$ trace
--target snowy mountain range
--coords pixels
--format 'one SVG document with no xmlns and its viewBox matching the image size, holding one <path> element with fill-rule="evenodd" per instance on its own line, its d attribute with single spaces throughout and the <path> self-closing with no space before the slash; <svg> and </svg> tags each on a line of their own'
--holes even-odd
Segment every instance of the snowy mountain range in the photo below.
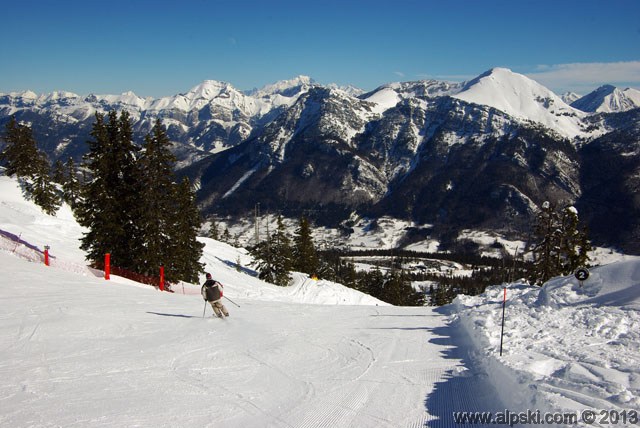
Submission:
<svg viewBox="0 0 640 428">
<path fill-rule="evenodd" d="M 467 82 L 455 83 L 430 80 L 386 84 L 366 94 L 352 87 L 323 86 L 304 76 L 243 93 L 226 82 L 206 81 L 183 94 L 157 99 L 144 99 L 133 94 L 80 96 L 63 92 L 39 96 L 31 92 L 0 94 L 0 126 L 12 115 L 32 125 L 36 138 L 53 159 L 80 158 L 84 151 L 95 112 L 127 109 L 134 120 L 134 129 L 142 138 L 156 118 L 162 119 L 175 146 L 179 172 L 198 184 L 200 203 L 206 215 L 243 216 L 259 201 L 265 210 L 294 218 L 303 213 L 324 224 L 342 227 L 348 234 L 353 216 L 391 216 L 433 226 L 432 233 L 441 234 L 470 227 L 491 229 L 503 233 L 528 234 L 532 216 L 545 199 L 561 205 L 576 204 L 598 243 L 614 245 L 629 251 L 640 252 L 640 204 L 634 199 L 640 180 L 636 173 L 640 164 L 639 90 L 604 87 L 578 99 L 570 95 L 560 97 L 531 79 L 503 68 L 495 68 Z"/>
</svg>

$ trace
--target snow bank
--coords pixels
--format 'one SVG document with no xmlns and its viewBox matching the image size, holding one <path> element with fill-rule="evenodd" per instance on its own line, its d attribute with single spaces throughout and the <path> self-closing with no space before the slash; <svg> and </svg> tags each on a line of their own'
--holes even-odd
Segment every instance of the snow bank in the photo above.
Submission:
<svg viewBox="0 0 640 428">
<path fill-rule="evenodd" d="M 574 277 L 562 277 L 551 280 L 541 288 L 520 283 L 507 285 L 507 296 L 503 356 L 499 357 L 503 290 L 502 286 L 491 287 L 481 296 L 460 296 L 452 303 L 457 312 L 456 317 L 475 343 L 479 363 L 489 374 L 506 405 L 516 409 L 540 409 L 544 411 L 582 410 L 587 407 L 598 409 L 637 409 L 640 405 L 640 355 L 637 350 L 640 337 L 640 260 L 636 258 L 593 269 L 583 288 Z"/>
</svg>

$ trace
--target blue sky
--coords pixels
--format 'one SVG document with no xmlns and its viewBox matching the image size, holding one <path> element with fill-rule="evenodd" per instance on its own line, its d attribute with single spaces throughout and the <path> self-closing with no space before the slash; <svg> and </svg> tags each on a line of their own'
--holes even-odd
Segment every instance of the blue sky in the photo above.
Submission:
<svg viewBox="0 0 640 428">
<path fill-rule="evenodd" d="M 569 89 L 584 94 L 604 83 L 640 88 L 640 0 L 456 0 L 337 1 L 161 0 L 1 0 L 0 7 L 3 17 L 0 29 L 0 93 L 30 89 L 38 93 L 65 90 L 84 95 L 91 93 L 119 93 L 130 90 L 141 96 L 159 97 L 182 93 L 206 79 L 228 81 L 241 91 L 305 74 L 324 84 L 353 85 L 369 91 L 384 83 L 432 78 L 455 81 L 468 80 L 497 65 L 530 76 L 559 94 Z"/>
</svg>

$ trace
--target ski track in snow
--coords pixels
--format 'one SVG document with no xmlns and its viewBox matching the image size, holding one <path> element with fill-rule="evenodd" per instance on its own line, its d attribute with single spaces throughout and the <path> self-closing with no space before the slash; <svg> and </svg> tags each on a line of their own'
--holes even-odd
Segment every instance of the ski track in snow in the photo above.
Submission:
<svg viewBox="0 0 640 428">
<path fill-rule="evenodd" d="M 381 306 L 310 305 L 241 299 L 239 308 L 230 306 L 231 316 L 227 321 L 212 317 L 210 308 L 203 320 L 201 299 L 191 295 L 161 293 L 149 287 L 133 287 L 127 284 L 50 268 L 20 259 L 6 251 L 0 251 L 0 265 L 14 281 L 4 281 L 0 291 L 2 301 L 0 343 L 0 426 L 131 426 L 158 427 L 197 426 L 342 427 L 453 426 L 452 410 L 486 410 L 491 403 L 481 403 L 477 397 L 492 396 L 492 388 L 483 376 L 458 376 L 467 371 L 462 349 L 448 336 L 458 331 L 446 325 L 446 317 L 430 309 Z"/>
</svg>

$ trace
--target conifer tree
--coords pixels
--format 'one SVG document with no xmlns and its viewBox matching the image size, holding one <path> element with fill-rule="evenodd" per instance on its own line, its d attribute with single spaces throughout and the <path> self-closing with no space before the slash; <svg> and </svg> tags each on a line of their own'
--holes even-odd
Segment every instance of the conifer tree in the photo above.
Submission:
<svg viewBox="0 0 640 428">
<path fill-rule="evenodd" d="M 353 288 L 359 291 L 366 292 L 360 283 L 356 270 L 355 265 L 350 262 L 342 262 L 340 268 L 341 272 L 340 273 L 341 283 L 351 288 Z"/>
<path fill-rule="evenodd" d="M 271 237 L 271 241 L 274 251 L 275 283 L 279 285 L 287 285 L 291 279 L 290 272 L 292 269 L 292 250 L 290 240 L 286 232 L 282 217 L 280 215 L 277 220 L 277 229 Z"/>
<path fill-rule="evenodd" d="M 65 180 L 65 169 L 64 165 L 60 159 L 58 159 L 55 163 L 53 168 L 52 175 L 52 180 L 56 183 L 60 184 L 60 185 L 64 184 Z"/>
<path fill-rule="evenodd" d="M 50 178 L 50 167 L 48 162 L 42 153 L 34 160 L 37 169 L 27 184 L 28 192 L 36 205 L 42 208 L 44 212 L 50 215 L 55 215 L 61 204 L 61 199 L 58 191 L 55 185 Z"/>
<path fill-rule="evenodd" d="M 176 159 L 169 149 L 170 142 L 160 121 L 157 119 L 150 134 L 146 136 L 138 163 L 140 183 L 145 191 L 138 195 L 137 207 L 139 211 L 136 215 L 139 233 L 138 240 L 134 243 L 138 246 L 133 250 L 137 272 L 147 275 L 155 275 L 161 263 L 169 266 L 174 249 L 176 237 L 172 235 L 173 220 L 177 220 L 173 212 L 175 204 L 174 199 L 176 195 L 173 170 Z M 164 275 L 170 275 L 167 268 Z"/>
<path fill-rule="evenodd" d="M 588 264 L 588 251 L 592 250 L 585 230 L 581 231 L 578 228 L 579 223 L 576 209 L 572 207 L 566 207 L 560 214 L 552 204 L 545 202 L 537 216 L 534 228 L 534 238 L 535 242 L 532 251 L 534 258 L 532 280 L 540 285 L 555 276 L 569 274 L 579 267 Z"/>
<path fill-rule="evenodd" d="M 274 284 L 276 283 L 275 260 L 275 255 L 271 243 L 271 237 L 267 235 L 267 239 L 258 243 L 251 248 L 250 252 L 256 264 L 256 269 L 258 272 L 258 277 L 263 280 Z"/>
<path fill-rule="evenodd" d="M 223 233 L 221 241 L 228 244 L 231 242 L 231 235 L 229 230 L 228 227 L 225 227 L 225 229 Z"/>
<path fill-rule="evenodd" d="M 220 239 L 220 235 L 217 224 L 214 218 L 211 219 L 211 224 L 209 228 L 208 237 L 215 240 L 219 240 Z"/>
<path fill-rule="evenodd" d="M 561 235 L 560 251 L 562 255 L 561 266 L 561 274 L 566 275 L 573 273 L 577 269 L 582 266 L 586 266 L 589 260 L 588 253 L 592 248 L 587 236 L 586 229 L 580 230 L 579 226 L 578 211 L 572 206 L 565 208 L 562 212 L 561 217 L 562 237 Z"/>
<path fill-rule="evenodd" d="M 81 186 L 77 176 L 77 172 L 74 160 L 70 157 L 64 165 L 62 175 L 63 200 L 75 210 L 80 198 Z"/>
<path fill-rule="evenodd" d="M 31 131 L 30 127 L 18 123 L 13 115 L 10 120 L 6 125 L 6 130 L 4 139 L 7 144 L 5 148 L 0 154 L 0 160 L 4 161 L 6 166 L 6 175 L 11 177 L 15 175 L 19 178 L 32 178 L 36 173 L 39 166 L 35 160 L 41 157 Z"/>
<path fill-rule="evenodd" d="M 387 275 L 385 279 L 385 283 L 379 298 L 384 301 L 393 305 L 406 306 L 418 306 L 424 304 L 424 300 L 422 294 L 413 289 L 405 272 L 401 270 L 392 270 Z"/>
<path fill-rule="evenodd" d="M 312 238 L 310 225 L 307 219 L 304 216 L 300 218 L 299 226 L 294 237 L 294 247 L 293 252 L 294 257 L 293 266 L 294 270 L 312 275 L 316 275 L 318 273 L 319 265 L 319 260 L 315 246 Z"/>
<path fill-rule="evenodd" d="M 250 250 L 252 255 L 257 262 L 257 269 L 259 272 L 259 278 L 277 285 L 284 286 L 288 285 L 291 279 L 290 273 L 292 264 L 292 249 L 281 217 L 278 217 L 278 226 L 276 231 L 268 237 L 266 241 L 261 242 Z"/>
<path fill-rule="evenodd" d="M 537 214 L 534 229 L 534 238 L 536 242 L 532 250 L 534 257 L 534 274 L 536 282 L 540 284 L 544 283 L 556 274 L 559 270 L 558 262 L 559 254 L 559 232 L 558 217 L 555 209 L 549 202 L 545 202 L 542 207 L 541 211 Z"/>
<path fill-rule="evenodd" d="M 385 280 L 384 276 L 382 272 L 377 265 L 373 270 L 366 272 L 361 280 L 360 290 L 374 297 L 379 298 L 381 297 L 384 285 Z"/>
<path fill-rule="evenodd" d="M 101 266 L 105 253 L 110 253 L 114 264 L 131 270 L 134 265 L 133 248 L 138 247 L 134 243 L 140 234 L 136 227 L 135 215 L 140 212 L 135 206 L 142 191 L 139 174 L 136 170 L 136 149 L 133 143 L 129 115 L 124 111 L 118 119 L 117 113 L 113 111 L 108 113 L 108 122 L 102 114 L 98 113 L 90 135 L 92 139 L 88 141 L 89 151 L 85 157 L 85 166 L 89 173 L 88 181 L 82 188 L 82 201 L 77 208 L 77 217 L 80 224 L 88 228 L 88 232 L 81 238 L 81 248 L 87 251 L 87 258 L 97 266 Z"/>
<path fill-rule="evenodd" d="M 179 184 L 174 186 L 173 207 L 171 211 L 172 219 L 169 234 L 171 241 L 167 249 L 172 253 L 166 256 L 169 261 L 170 267 L 167 278 L 171 281 L 181 280 L 194 283 L 198 281 L 198 277 L 204 267 L 200 262 L 204 245 L 198 241 L 197 237 L 201 227 L 202 220 L 196 204 L 196 196 L 188 179 L 185 176 Z"/>
<path fill-rule="evenodd" d="M 22 182 L 27 197 L 43 209 L 45 213 L 52 215 L 57 211 L 61 203 L 57 188 L 51 180 L 51 168 L 45 154 L 38 149 L 30 127 L 18 123 L 13 116 L 6 126 L 5 140 L 8 144 L 0 154 L 0 159 L 6 162 L 6 175 L 11 176 L 16 175 Z"/>
</svg>

